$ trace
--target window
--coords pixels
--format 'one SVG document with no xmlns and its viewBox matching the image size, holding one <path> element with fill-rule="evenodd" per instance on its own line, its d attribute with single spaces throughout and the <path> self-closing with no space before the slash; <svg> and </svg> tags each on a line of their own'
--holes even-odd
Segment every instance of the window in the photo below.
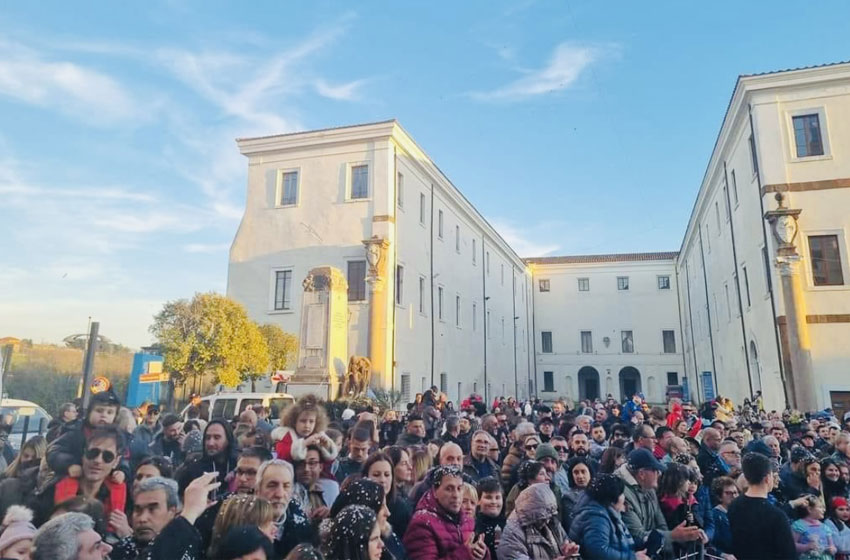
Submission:
<svg viewBox="0 0 850 560">
<path fill-rule="evenodd" d="M 502 341 L 504 344 L 505 340 L 505 320 L 503 315 L 501 318 L 501 335 Z"/>
<path fill-rule="evenodd" d="M 580 335 L 581 339 L 581 353 L 593 353 L 592 335 L 592 331 L 581 331 Z"/>
<path fill-rule="evenodd" d="M 541 331 L 541 353 L 553 353 L 552 333 L 551 331 Z"/>
<path fill-rule="evenodd" d="M 745 291 L 747 306 L 748 308 L 751 307 L 751 300 L 748 273 L 746 266 L 743 266 L 742 269 L 743 274 Z"/>
<path fill-rule="evenodd" d="M 444 235 L 444 215 L 443 210 L 438 210 L 438 236 L 441 240 L 442 239 Z"/>
<path fill-rule="evenodd" d="M 292 271 L 290 270 L 275 271 L 274 310 L 287 310 L 291 309 L 291 287 Z"/>
<path fill-rule="evenodd" d="M 710 253 L 711 252 L 710 233 L 709 225 L 707 222 L 705 226 L 706 233 L 705 237 L 706 245 L 707 252 Z"/>
<path fill-rule="evenodd" d="M 447 373 L 443 371 L 440 375 L 440 391 L 443 393 L 447 393 L 448 387 L 448 380 Z"/>
<path fill-rule="evenodd" d="M 728 195 L 728 191 L 726 187 L 724 187 L 723 192 L 723 198 L 725 205 L 725 212 L 726 210 L 725 218 L 728 223 L 731 216 L 730 199 Z"/>
<path fill-rule="evenodd" d="M 737 272 L 733 273 L 733 286 L 735 290 L 733 304 L 735 305 L 735 316 L 740 318 L 740 309 L 741 301 L 739 283 Z"/>
<path fill-rule="evenodd" d="M 400 209 L 404 209 L 404 177 L 402 173 L 397 173 L 397 204 Z"/>
<path fill-rule="evenodd" d="M 356 301 L 366 301 L 366 284 L 365 280 L 366 272 L 366 260 L 357 260 L 355 261 L 348 261 L 347 266 L 348 296 L 349 302 Z"/>
<path fill-rule="evenodd" d="M 589 278 L 578 278 L 578 290 L 581 292 L 585 292 L 589 291 L 590 281 L 589 283 Z"/>
<path fill-rule="evenodd" d="M 457 327 L 461 327 L 461 300 L 460 295 L 456 296 L 456 312 L 455 323 Z"/>
<path fill-rule="evenodd" d="M 724 287 L 725 301 L 727 313 L 727 321 L 731 321 L 731 311 L 730 296 L 728 283 L 724 283 Z"/>
<path fill-rule="evenodd" d="M 460 230 L 459 225 L 455 225 L 455 249 L 457 253 L 460 253 Z"/>
<path fill-rule="evenodd" d="M 768 289 L 768 292 L 772 291 L 772 281 L 770 271 L 770 260 L 768 255 L 768 251 L 765 245 L 762 249 L 762 253 L 764 269 L 766 285 Z"/>
<path fill-rule="evenodd" d="M 298 171 L 289 171 L 285 172 L 282 172 L 280 178 L 280 193 L 279 206 L 293 206 L 297 204 L 298 192 Z"/>
<path fill-rule="evenodd" d="M 629 330 L 622 330 L 621 333 L 621 345 L 622 353 L 634 353 L 633 331 Z"/>
<path fill-rule="evenodd" d="M 551 371 L 544 371 L 544 385 L 543 392 L 555 392 L 554 385 L 554 373 Z"/>
<path fill-rule="evenodd" d="M 424 225 L 426 222 L 426 198 L 424 193 L 420 193 L 419 217 L 420 224 Z"/>
<path fill-rule="evenodd" d="M 487 252 L 486 253 L 486 272 L 489 277 L 490 271 L 490 255 L 489 251 Z"/>
<path fill-rule="evenodd" d="M 819 235 L 808 237 L 809 248 L 814 286 L 823 286 L 844 285 L 843 272 L 839 244 L 837 235 Z"/>
<path fill-rule="evenodd" d="M 425 314 L 425 282 L 426 280 L 424 276 L 420 276 L 419 281 L 419 312 Z"/>
<path fill-rule="evenodd" d="M 475 331 L 477 330 L 477 303 L 473 301 L 472 306 L 472 330 Z"/>
<path fill-rule="evenodd" d="M 550 290 L 550 280 L 548 279 L 540 279 L 538 282 L 540 292 L 549 292 Z"/>
<path fill-rule="evenodd" d="M 678 372 L 667 372 L 667 385 L 672 386 L 680 385 L 679 384 Z"/>
<path fill-rule="evenodd" d="M 438 286 L 438 317 L 441 322 L 444 318 L 443 311 L 443 298 L 444 290 L 442 286 Z"/>
<path fill-rule="evenodd" d="M 796 148 L 796 155 L 798 158 L 824 155 L 824 150 L 818 113 L 791 117 L 792 119 Z"/>
<path fill-rule="evenodd" d="M 411 401 L 411 377 L 409 373 L 401 373 L 401 386 L 402 402 L 407 402 Z"/>
<path fill-rule="evenodd" d="M 617 289 L 621 291 L 625 291 L 629 290 L 629 277 L 617 277 Z"/>
<path fill-rule="evenodd" d="M 757 156 L 755 143 L 754 136 L 750 135 L 748 140 L 750 152 L 751 160 L 751 167 L 753 175 L 758 174 L 758 160 Z"/>
<path fill-rule="evenodd" d="M 715 200 L 715 210 L 716 224 L 718 232 L 718 235 L 720 235 L 721 225 L 719 207 L 719 202 Z"/>
<path fill-rule="evenodd" d="M 363 199 L 368 198 L 368 165 L 358 165 L 351 168 L 351 199 Z"/>
<path fill-rule="evenodd" d="M 676 353 L 675 330 L 662 330 L 663 344 L 663 349 L 664 353 Z"/>
<path fill-rule="evenodd" d="M 738 192 L 736 175 L 735 170 L 731 170 L 731 174 L 732 194 L 734 199 L 734 203 L 736 207 L 739 203 L 739 197 Z"/>
<path fill-rule="evenodd" d="M 401 265 L 396 265 L 396 275 L 395 279 L 396 283 L 396 304 L 402 305 L 403 299 L 403 291 L 404 271 L 404 267 Z"/>
<path fill-rule="evenodd" d="M 670 290 L 670 276 L 666 275 L 662 275 L 657 277 L 658 290 Z"/>
<path fill-rule="evenodd" d="M 490 319 L 490 312 L 488 309 L 486 312 L 486 322 L 485 326 L 487 333 L 487 339 L 492 338 L 492 331 Z"/>
<path fill-rule="evenodd" d="M 472 240 L 472 262 L 474 266 L 477 262 L 477 241 L 474 237 Z"/>
</svg>

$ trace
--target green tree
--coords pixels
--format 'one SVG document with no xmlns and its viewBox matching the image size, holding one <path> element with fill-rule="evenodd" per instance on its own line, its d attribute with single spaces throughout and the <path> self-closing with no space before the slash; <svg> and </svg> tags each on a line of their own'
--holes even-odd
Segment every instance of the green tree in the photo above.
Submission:
<svg viewBox="0 0 850 560">
<path fill-rule="evenodd" d="M 298 341 L 296 336 L 290 333 L 283 331 L 278 325 L 270 324 L 264 324 L 259 327 L 262 334 L 268 346 L 269 358 L 270 363 L 269 366 L 271 372 L 281 370 L 285 370 L 289 367 L 294 364 L 298 349 Z"/>
<path fill-rule="evenodd" d="M 191 301 L 183 299 L 166 303 L 156 316 L 150 330 L 157 339 L 163 351 L 165 370 L 169 372 L 176 383 L 184 383 L 192 379 L 212 375 L 217 382 L 229 386 L 236 386 L 253 372 L 266 372 L 269 364 L 268 348 L 256 324 L 250 321 L 244 308 L 233 300 L 215 293 L 203 293 L 195 295 Z"/>
</svg>

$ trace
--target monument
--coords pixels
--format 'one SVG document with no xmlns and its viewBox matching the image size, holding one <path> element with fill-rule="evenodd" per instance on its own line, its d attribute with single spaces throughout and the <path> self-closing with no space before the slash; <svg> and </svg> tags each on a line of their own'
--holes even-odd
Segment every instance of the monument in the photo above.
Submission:
<svg viewBox="0 0 850 560">
<path fill-rule="evenodd" d="M 296 397 L 310 392 L 331 401 L 338 395 L 340 382 L 348 370 L 348 316 L 347 281 L 341 270 L 326 266 L 312 269 L 302 283 L 303 293 L 298 357 L 295 371 L 285 390 Z"/>
</svg>

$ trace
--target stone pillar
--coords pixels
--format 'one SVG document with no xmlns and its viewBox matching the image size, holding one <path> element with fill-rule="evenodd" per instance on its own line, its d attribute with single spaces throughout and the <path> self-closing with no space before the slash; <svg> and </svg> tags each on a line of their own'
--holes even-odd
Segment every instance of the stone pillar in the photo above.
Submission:
<svg viewBox="0 0 850 560">
<path fill-rule="evenodd" d="M 787 348 L 791 366 L 790 376 L 792 381 L 793 406 L 804 412 L 817 410 L 814 375 L 812 366 L 810 341 L 806 319 L 806 308 L 800 275 L 800 257 L 797 255 L 777 256 L 776 265 L 780 276 L 786 320 Z"/>
<path fill-rule="evenodd" d="M 373 235 L 372 239 L 362 241 L 365 247 L 368 267 L 366 280 L 369 286 L 370 297 L 369 330 L 369 357 L 372 368 L 372 380 L 375 385 L 382 388 L 388 388 L 392 386 L 392 369 L 388 366 L 387 343 L 389 339 L 388 330 L 389 290 L 385 289 L 388 271 L 387 258 L 388 240 Z"/>
</svg>

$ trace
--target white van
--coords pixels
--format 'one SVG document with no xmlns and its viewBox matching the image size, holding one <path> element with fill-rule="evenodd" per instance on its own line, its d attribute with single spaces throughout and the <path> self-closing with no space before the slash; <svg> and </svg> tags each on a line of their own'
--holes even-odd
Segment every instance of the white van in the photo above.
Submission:
<svg viewBox="0 0 850 560">
<path fill-rule="evenodd" d="M 26 423 L 26 435 L 27 439 L 39 434 L 46 435 L 47 431 L 47 426 L 51 419 L 50 415 L 41 407 L 37 404 L 29 401 L 16 399 L 4 398 L 0 403 L 0 417 L 10 416 L 13 427 L 8 439 L 13 448 L 18 452 L 24 433 L 24 428 Z"/>
<path fill-rule="evenodd" d="M 209 411 L 209 419 L 223 418 L 229 420 L 236 417 L 249 407 L 260 404 L 271 409 L 270 420 L 276 420 L 287 406 L 294 403 L 294 397 L 286 393 L 276 392 L 220 392 L 200 398 L 202 403 L 208 403 Z M 181 416 L 185 420 L 190 404 L 181 411 Z"/>
</svg>

